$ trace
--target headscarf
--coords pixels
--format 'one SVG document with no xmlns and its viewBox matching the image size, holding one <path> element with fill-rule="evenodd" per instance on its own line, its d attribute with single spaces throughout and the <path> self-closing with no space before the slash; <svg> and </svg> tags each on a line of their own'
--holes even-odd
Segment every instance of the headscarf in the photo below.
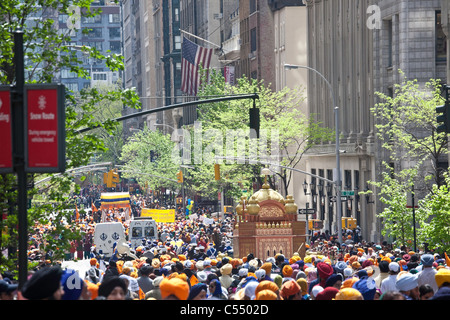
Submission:
<svg viewBox="0 0 450 320">
<path fill-rule="evenodd" d="M 220 281 L 217 279 L 212 279 L 210 283 L 210 284 L 213 283 L 215 284 L 215 287 L 214 292 L 210 292 L 210 293 L 212 296 L 217 298 L 221 298 L 222 294 L 222 289 Z"/>
</svg>

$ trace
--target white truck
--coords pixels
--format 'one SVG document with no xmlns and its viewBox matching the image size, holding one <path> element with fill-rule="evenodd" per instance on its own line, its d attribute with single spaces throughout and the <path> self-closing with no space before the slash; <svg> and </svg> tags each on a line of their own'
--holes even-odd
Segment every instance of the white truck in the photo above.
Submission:
<svg viewBox="0 0 450 320">
<path fill-rule="evenodd" d="M 158 235 L 157 225 L 155 220 L 150 217 L 137 217 L 130 221 L 129 230 L 129 237 L 131 244 L 131 248 L 135 248 L 141 245 L 144 238 L 147 240 L 153 240 L 157 239 Z"/>
<path fill-rule="evenodd" d="M 125 240 L 126 238 L 124 230 L 123 224 L 119 222 L 106 222 L 104 223 L 98 223 L 95 228 L 94 235 L 94 245 L 96 246 L 96 250 L 98 253 L 101 249 L 105 257 L 111 257 L 113 253 L 113 249 L 114 243 L 119 243 L 119 240 Z"/>
</svg>

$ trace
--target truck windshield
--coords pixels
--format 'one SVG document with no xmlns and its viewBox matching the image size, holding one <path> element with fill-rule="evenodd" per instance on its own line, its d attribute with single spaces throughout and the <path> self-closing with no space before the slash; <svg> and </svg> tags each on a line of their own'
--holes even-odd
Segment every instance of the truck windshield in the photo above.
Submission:
<svg viewBox="0 0 450 320">
<path fill-rule="evenodd" d="M 154 228 L 152 227 L 145 227 L 145 236 L 148 237 L 153 237 L 155 235 L 154 232 Z"/>
</svg>

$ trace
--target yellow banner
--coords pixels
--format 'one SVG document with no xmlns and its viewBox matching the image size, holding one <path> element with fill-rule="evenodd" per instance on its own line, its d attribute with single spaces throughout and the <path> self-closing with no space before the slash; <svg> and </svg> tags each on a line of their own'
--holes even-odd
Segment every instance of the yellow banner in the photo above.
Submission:
<svg viewBox="0 0 450 320">
<path fill-rule="evenodd" d="M 175 209 L 149 209 L 143 208 L 141 212 L 141 217 L 152 217 L 156 222 L 171 223 L 175 222 Z"/>
</svg>

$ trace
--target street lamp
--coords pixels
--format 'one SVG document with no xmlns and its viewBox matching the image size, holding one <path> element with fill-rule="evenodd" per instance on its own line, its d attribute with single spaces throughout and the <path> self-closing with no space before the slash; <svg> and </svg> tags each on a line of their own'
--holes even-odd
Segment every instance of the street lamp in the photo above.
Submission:
<svg viewBox="0 0 450 320">
<path fill-rule="evenodd" d="M 286 70 L 297 69 L 301 68 L 310 70 L 314 72 L 320 76 L 325 82 L 329 88 L 332 99 L 335 116 L 335 122 L 336 138 L 335 136 L 336 144 L 336 179 L 335 183 L 336 187 L 336 196 L 337 216 L 338 242 L 341 243 L 342 241 L 342 229 L 341 222 L 342 218 L 341 189 L 341 183 L 340 160 L 340 155 L 339 124 L 339 108 L 336 103 L 334 92 L 332 87 L 328 80 L 318 71 L 315 69 L 307 66 L 288 64 L 284 64 L 284 67 Z"/>
</svg>

